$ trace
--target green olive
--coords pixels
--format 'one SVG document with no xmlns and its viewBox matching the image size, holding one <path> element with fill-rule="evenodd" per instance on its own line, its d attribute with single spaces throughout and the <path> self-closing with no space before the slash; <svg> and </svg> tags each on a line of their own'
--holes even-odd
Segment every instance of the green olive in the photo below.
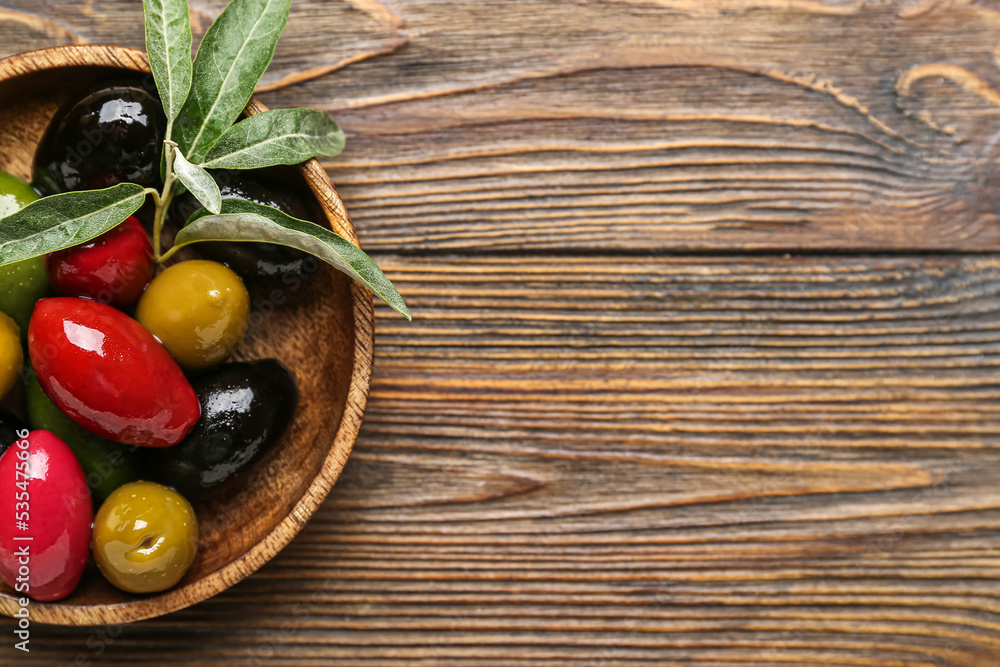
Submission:
<svg viewBox="0 0 1000 667">
<path fill-rule="evenodd" d="M 83 468 L 88 486 L 98 499 L 106 498 L 114 489 L 139 478 L 138 453 L 133 446 L 123 445 L 97 436 L 75 422 L 58 408 L 47 396 L 32 372 L 27 384 L 26 398 L 29 421 L 33 429 L 50 431 L 64 441 L 72 450 Z"/>
<path fill-rule="evenodd" d="M 23 360 L 23 354 L 18 326 L 10 317 L 0 312 L 0 398 L 6 395 L 18 381 Z"/>
<path fill-rule="evenodd" d="M 198 542 L 198 525 L 194 510 L 186 499 L 174 490 L 152 482 L 139 481 L 127 484 L 114 491 L 101 506 L 94 519 L 92 546 L 96 562 L 101 572 L 110 583 L 125 591 L 135 593 L 149 593 L 163 591 L 175 585 L 184 575 L 194 560 Z"/>
<path fill-rule="evenodd" d="M 166 269 L 150 283 L 139 302 L 135 318 L 154 334 L 186 371 L 199 371 L 215 365 L 227 358 L 243 338 L 247 329 L 250 301 L 246 288 L 240 278 L 230 269 L 219 263 L 205 260 L 191 260 L 176 264 Z"/>
<path fill-rule="evenodd" d="M 28 322 L 35 302 L 51 293 L 44 269 L 44 257 L 37 257 L 0 267 L 0 310 L 12 317 L 21 329 L 22 336 L 26 336 Z M 8 173 L 0 171 L 0 219 L 12 214 L 38 198 L 37 194 L 28 183 Z"/>
<path fill-rule="evenodd" d="M 39 196 L 31 186 L 25 181 L 4 171 L 0 171 L 0 219 L 16 212 L 33 201 L 37 200 Z"/>
<path fill-rule="evenodd" d="M 45 274 L 44 257 L 36 257 L 0 267 L 0 310 L 14 319 L 20 327 L 23 337 L 27 334 L 28 323 L 35 304 L 39 299 L 44 298 L 52 293 Z"/>
</svg>

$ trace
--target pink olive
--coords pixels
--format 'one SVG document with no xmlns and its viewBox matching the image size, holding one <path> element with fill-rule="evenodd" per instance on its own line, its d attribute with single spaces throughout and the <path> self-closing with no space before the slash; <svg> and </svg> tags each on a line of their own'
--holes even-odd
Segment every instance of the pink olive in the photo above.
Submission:
<svg viewBox="0 0 1000 667">
<path fill-rule="evenodd" d="M 93 516 L 92 501 L 83 471 L 73 452 L 60 438 L 47 431 L 33 431 L 9 447 L 0 459 L 0 578 L 15 590 L 15 594 L 43 601 L 59 600 L 70 594 L 78 584 L 88 559 Z"/>
</svg>

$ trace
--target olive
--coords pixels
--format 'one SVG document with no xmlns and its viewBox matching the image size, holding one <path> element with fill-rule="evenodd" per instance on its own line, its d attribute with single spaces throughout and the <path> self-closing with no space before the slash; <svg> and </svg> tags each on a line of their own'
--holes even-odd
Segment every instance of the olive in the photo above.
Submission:
<svg viewBox="0 0 1000 667">
<path fill-rule="evenodd" d="M 137 481 L 124 485 L 113 492 L 100 507 L 93 521 L 92 548 L 99 570 L 111 584 L 127 592 L 140 593 L 158 592 L 174 586 L 184 575 L 194 561 L 198 542 L 198 523 L 193 509 L 188 501 L 174 490 L 148 481 Z"/>
<path fill-rule="evenodd" d="M 52 601 L 64 598 L 76 588 L 88 561 L 93 513 L 91 500 L 80 465 L 70 449 L 54 434 L 37 429 L 0 457 L 0 547 L 0 576 L 7 585 L 36 600 Z"/>
<path fill-rule="evenodd" d="M 27 432 L 26 428 L 19 420 L 5 413 L 0 413 L 0 455 L 2 455 L 10 445 L 18 441 L 19 437 L 18 432 Z"/>
<path fill-rule="evenodd" d="M 101 438 L 80 426 L 59 409 L 46 395 L 33 373 L 28 381 L 26 394 L 28 417 L 34 429 L 50 431 L 64 441 L 77 457 L 85 474 L 87 485 L 97 498 L 105 498 L 118 487 L 139 478 L 137 456 L 134 448 Z"/>
<path fill-rule="evenodd" d="M 153 249 L 145 230 L 137 218 L 129 216 L 126 220 L 107 232 L 83 244 L 45 255 L 45 270 L 50 283 L 60 295 L 88 297 L 121 309 L 127 308 L 135 303 L 153 276 L 155 267 Z"/>
<path fill-rule="evenodd" d="M 135 82 L 121 82 L 92 89 L 82 99 L 58 111 L 41 140 L 35 160 L 34 183 L 44 194 L 53 194 L 69 191 L 106 188 L 122 182 L 131 182 L 147 187 L 156 187 L 160 177 L 160 157 L 165 134 L 166 120 L 159 100 Z"/>
<path fill-rule="evenodd" d="M 25 181 L 4 171 L 0 171 L 0 219 L 9 216 L 39 198 L 37 192 Z"/>
<path fill-rule="evenodd" d="M 194 245 L 195 251 L 202 257 L 226 264 L 245 281 L 276 280 L 288 282 L 295 279 L 301 279 L 315 272 L 319 265 L 316 259 L 301 251 L 281 245 L 266 243 L 227 242 L 205 242 Z M 315 222 L 315 217 L 305 203 L 289 188 L 275 181 L 246 175 L 231 171 L 217 171 L 212 173 L 220 188 L 223 199 L 240 199 L 276 208 L 295 218 Z M 189 192 L 176 199 L 171 213 L 179 228 L 201 206 Z"/>
<path fill-rule="evenodd" d="M 189 260 L 173 265 L 165 270 L 150 283 L 140 300 L 136 312 L 136 319 L 157 338 L 186 371 L 199 371 L 213 366 L 227 358 L 243 338 L 247 330 L 250 302 L 247 290 L 238 276 L 222 264 L 205 260 Z"/>
<path fill-rule="evenodd" d="M 26 335 L 28 323 L 35 302 L 51 293 L 46 277 L 43 257 L 36 257 L 0 267 L 0 310 L 13 318 L 20 328 L 23 336 Z M 0 171 L 0 219 L 12 214 L 38 198 L 37 194 L 28 183 L 8 173 Z"/>
<path fill-rule="evenodd" d="M 146 328 L 117 309 L 93 300 L 73 297 L 54 297 L 39 301 L 31 318 L 28 335 L 28 353 L 38 380 L 48 397 L 70 418 L 93 433 L 121 443 L 147 447 L 166 447 L 178 444 L 198 420 L 200 409 L 197 396 L 178 364 Z"/>
<path fill-rule="evenodd" d="M 15 385 L 18 381 L 23 360 L 23 351 L 21 346 L 20 333 L 17 324 L 8 316 L 0 312 L 0 398 L 6 395 Z"/>
<path fill-rule="evenodd" d="M 44 256 L 16 262 L 0 267 L 0 311 L 10 316 L 19 326 L 22 336 L 26 336 L 27 329 L 34 306 L 37 301 L 52 294 L 46 275 Z"/>
<path fill-rule="evenodd" d="M 266 359 L 257 361 L 226 364 L 195 380 L 193 384 L 202 407 L 202 417 L 185 439 L 176 446 L 151 452 L 160 481 L 175 488 L 192 500 L 203 498 L 258 460 L 280 440 L 291 421 L 298 401 L 298 392 L 292 375 L 278 360 Z"/>
</svg>

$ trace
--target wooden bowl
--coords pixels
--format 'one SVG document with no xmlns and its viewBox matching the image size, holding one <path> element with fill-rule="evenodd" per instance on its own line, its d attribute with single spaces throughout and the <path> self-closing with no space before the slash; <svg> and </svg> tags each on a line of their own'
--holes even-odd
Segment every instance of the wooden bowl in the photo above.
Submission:
<svg viewBox="0 0 1000 667">
<path fill-rule="evenodd" d="M 70 625 L 122 623 L 159 616 L 206 599 L 246 578 L 288 544 L 320 505 L 341 472 L 357 436 L 370 387 L 373 346 L 373 303 L 368 291 L 324 264 L 294 292 L 271 301 L 256 302 L 249 335 L 239 354 L 240 358 L 278 358 L 295 374 L 301 399 L 292 425 L 282 442 L 236 484 L 229 485 L 220 496 L 196 505 L 200 531 L 198 556 L 179 585 L 158 595 L 126 594 L 106 582 L 91 561 L 76 592 L 59 602 L 29 604 L 33 622 Z M 0 169 L 29 180 L 36 146 L 56 109 L 98 81 L 150 72 L 145 51 L 105 46 L 69 46 L 23 53 L 0 60 Z M 326 215 L 333 230 L 356 243 L 357 237 L 342 203 L 317 161 L 311 160 L 289 171 L 305 196 L 313 196 Z M 19 608 L 12 590 L 0 583 L 0 613 L 10 616 Z M 267 109 L 252 99 L 246 113 L 253 114 Z"/>
</svg>

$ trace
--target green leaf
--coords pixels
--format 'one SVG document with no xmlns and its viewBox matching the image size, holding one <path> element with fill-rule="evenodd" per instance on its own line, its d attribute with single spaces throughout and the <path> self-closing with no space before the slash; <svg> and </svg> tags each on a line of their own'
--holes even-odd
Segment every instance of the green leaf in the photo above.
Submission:
<svg viewBox="0 0 1000 667">
<path fill-rule="evenodd" d="M 145 20 L 145 33 L 146 47 L 153 75 L 162 105 L 168 121 L 167 139 L 170 139 L 172 126 L 189 93 L 192 77 L 192 61 L 191 57 L 192 37 L 189 12 L 187 0 L 143 0 Z"/>
<path fill-rule="evenodd" d="M 185 188 L 207 209 L 216 215 L 221 212 L 222 199 L 220 188 L 212 176 L 202 167 L 190 163 L 179 150 L 175 149 L 173 167 L 176 175 Z"/>
<path fill-rule="evenodd" d="M 138 209 L 145 198 L 145 189 L 134 183 L 122 183 L 106 189 L 63 193 L 36 200 L 19 211 L 0 220 L 0 266 L 71 247 L 85 242 L 115 227 Z"/>
<path fill-rule="evenodd" d="M 327 112 L 301 108 L 271 110 L 256 114 L 237 123 L 224 133 L 215 146 L 208 154 L 203 166 L 207 168 L 252 169 L 272 166 L 297 164 L 319 155 L 332 156 L 339 154 L 344 148 L 345 138 L 341 129 Z"/>
<path fill-rule="evenodd" d="M 274 208 L 239 199 L 223 200 L 222 215 L 210 215 L 203 209 L 195 212 L 176 236 L 174 250 L 197 241 L 215 241 L 266 242 L 292 247 L 313 255 L 365 285 L 394 309 L 411 320 L 409 311 L 398 291 L 370 257 L 355 245 L 330 230 L 319 225 L 292 217 Z"/>
<path fill-rule="evenodd" d="M 257 83 L 270 63 L 279 37 L 288 19 L 290 0 L 233 0 L 205 33 L 194 61 L 192 89 L 176 121 L 174 139 L 192 163 L 200 164 L 222 135 L 236 120 L 245 107 Z"/>
</svg>

